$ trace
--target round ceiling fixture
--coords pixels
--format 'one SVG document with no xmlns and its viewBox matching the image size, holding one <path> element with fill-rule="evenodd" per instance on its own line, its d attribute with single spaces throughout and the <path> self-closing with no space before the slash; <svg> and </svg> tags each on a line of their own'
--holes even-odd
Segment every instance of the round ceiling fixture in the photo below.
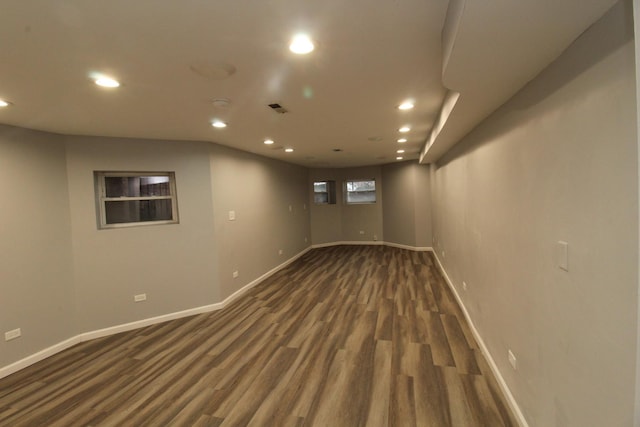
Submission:
<svg viewBox="0 0 640 427">
<path fill-rule="evenodd" d="M 218 99 L 214 99 L 212 102 L 213 106 L 217 108 L 226 109 L 230 107 L 231 103 L 230 99 L 224 98 L 220 98 Z"/>
<path fill-rule="evenodd" d="M 214 127 L 219 128 L 223 128 L 227 127 L 227 124 L 224 122 L 220 120 L 215 120 L 210 124 Z"/>
<path fill-rule="evenodd" d="M 407 138 L 401 138 L 396 141 L 399 143 L 405 143 L 407 142 Z"/>
<path fill-rule="evenodd" d="M 105 76 L 96 77 L 94 81 L 96 85 L 107 88 L 116 88 L 120 86 L 120 83 L 116 80 L 110 77 Z"/>
<path fill-rule="evenodd" d="M 11 104 L 10 102 L 2 99 L 0 99 L 0 108 L 2 108 L 10 106 Z"/>
<path fill-rule="evenodd" d="M 285 149 L 284 151 L 288 153 L 290 153 L 294 151 L 293 148 L 285 148 Z"/>
<path fill-rule="evenodd" d="M 404 126 L 399 129 L 399 132 L 404 133 L 406 133 L 410 131 L 412 129 L 408 126 Z"/>
<path fill-rule="evenodd" d="M 213 80 L 223 80 L 233 75 L 236 71 L 236 67 L 231 64 L 220 62 L 209 62 L 201 61 L 190 65 L 190 70 L 201 77 Z"/>
<path fill-rule="evenodd" d="M 290 51 L 296 54 L 303 55 L 312 52 L 315 48 L 314 44 L 307 34 L 298 34 L 293 37 L 289 46 Z"/>
<path fill-rule="evenodd" d="M 413 108 L 414 108 L 414 103 L 411 101 L 406 101 L 404 102 L 398 106 L 398 109 L 403 110 L 409 110 Z"/>
<path fill-rule="evenodd" d="M 270 145 L 274 144 L 274 141 L 270 139 L 265 139 L 263 142 L 265 143 L 263 144 Z"/>
</svg>

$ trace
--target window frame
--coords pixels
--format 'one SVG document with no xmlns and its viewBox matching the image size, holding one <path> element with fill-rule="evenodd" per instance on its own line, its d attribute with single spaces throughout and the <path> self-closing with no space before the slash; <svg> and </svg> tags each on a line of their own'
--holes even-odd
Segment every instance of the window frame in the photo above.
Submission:
<svg viewBox="0 0 640 427">
<path fill-rule="evenodd" d="M 314 204 L 319 205 L 336 205 L 336 188 L 335 181 L 331 180 L 313 180 L 313 196 Z M 322 192 L 315 191 L 315 186 L 320 183 L 325 184 L 326 191 Z M 326 201 L 320 202 L 316 200 L 316 195 L 325 193 L 326 197 Z"/>
<path fill-rule="evenodd" d="M 159 225 L 178 224 L 179 222 L 175 172 L 163 171 L 147 171 L 143 172 L 127 171 L 94 171 L 94 176 L 96 203 L 97 221 L 98 229 L 111 229 Z M 106 216 L 106 202 L 112 202 L 141 201 L 150 201 L 153 200 L 171 200 L 171 219 L 167 220 L 125 222 L 108 224 Z M 121 177 L 125 178 L 134 177 L 169 177 L 169 195 L 163 196 L 132 196 L 106 197 L 106 183 L 105 178 L 110 177 Z"/>
<path fill-rule="evenodd" d="M 344 193 L 344 201 L 346 205 L 357 205 L 376 204 L 378 198 L 377 187 L 375 178 L 360 178 L 356 179 L 348 179 L 344 181 L 343 191 Z M 349 193 L 354 193 L 354 191 L 349 191 L 348 188 L 349 183 L 360 182 L 365 182 L 372 181 L 374 184 L 374 188 L 373 192 L 374 196 L 374 201 L 363 201 L 357 202 L 349 201 Z"/>
</svg>

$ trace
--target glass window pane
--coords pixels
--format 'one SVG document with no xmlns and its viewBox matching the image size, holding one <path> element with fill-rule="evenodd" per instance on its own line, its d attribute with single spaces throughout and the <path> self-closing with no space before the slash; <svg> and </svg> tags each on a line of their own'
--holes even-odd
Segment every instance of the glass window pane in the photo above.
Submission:
<svg viewBox="0 0 640 427">
<path fill-rule="evenodd" d="M 136 197 L 159 196 L 170 196 L 169 176 L 152 176 L 130 177 L 106 176 L 105 181 L 106 197 L 112 198 L 121 197 Z"/>
<path fill-rule="evenodd" d="M 319 192 L 327 192 L 327 182 L 314 182 L 314 192 L 318 193 Z"/>
<path fill-rule="evenodd" d="M 346 199 L 347 203 L 376 203 L 375 180 L 359 180 L 355 181 L 346 181 Z"/>
<path fill-rule="evenodd" d="M 328 193 L 324 192 L 326 193 L 315 193 L 314 196 L 314 202 L 317 204 L 327 204 L 329 200 L 328 199 Z"/>
<path fill-rule="evenodd" d="M 106 224 L 113 224 L 139 222 L 157 221 L 172 220 L 172 204 L 170 199 L 163 199 L 159 200 L 123 201 L 109 201 L 105 202 L 105 208 Z"/>
</svg>

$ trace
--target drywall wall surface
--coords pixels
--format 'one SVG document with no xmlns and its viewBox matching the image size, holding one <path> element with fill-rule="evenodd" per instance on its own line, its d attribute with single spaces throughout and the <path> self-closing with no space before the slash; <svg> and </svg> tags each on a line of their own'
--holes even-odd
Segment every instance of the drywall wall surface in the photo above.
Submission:
<svg viewBox="0 0 640 427">
<path fill-rule="evenodd" d="M 76 333 L 70 233 L 71 226 L 69 213 L 64 141 L 57 135 L 0 125 L 0 193 L 3 199 L 0 215 L 0 328 L 0 366 L 8 365 L 66 339 Z M 21 328 L 22 337 L 5 342 L 4 332 Z"/>
<path fill-rule="evenodd" d="M 337 242 L 368 242 L 376 240 L 383 241 L 382 208 L 383 204 L 382 187 L 382 178 L 380 165 L 370 167 L 323 169 L 310 169 L 308 189 L 311 206 L 312 241 L 314 245 Z M 358 180 L 361 179 L 376 179 L 376 203 L 354 204 L 346 204 L 344 194 L 344 188 L 346 180 Z M 332 180 L 336 182 L 336 205 L 318 205 L 313 202 L 313 181 Z"/>
<path fill-rule="evenodd" d="M 432 178 L 435 250 L 527 420 L 531 426 L 630 426 L 633 422 L 637 327 L 638 257 L 638 167 L 633 30 L 631 2 L 621 2 L 578 39 L 567 51 L 515 96 L 466 137 L 438 163 Z M 559 267 L 562 263 L 559 241 L 568 243 L 568 271 Z M 517 369 L 513 370 L 506 355 L 510 349 L 515 356 Z"/>
<path fill-rule="evenodd" d="M 382 165 L 382 189 L 384 193 L 383 212 L 383 222 L 385 241 L 387 242 L 411 246 L 416 246 L 416 179 L 413 161 Z"/>
<path fill-rule="evenodd" d="M 308 199 L 308 172 L 305 168 L 217 145 L 211 145 L 209 155 L 211 175 L 212 198 L 219 269 L 218 274 L 222 299 L 227 297 L 304 250 L 311 245 L 310 210 Z M 233 271 L 238 271 L 238 277 L 233 277 Z"/>
<path fill-rule="evenodd" d="M 423 248 L 432 246 L 432 225 L 431 196 L 430 165 L 422 165 L 416 162 L 413 166 L 415 177 L 415 246 Z"/>
<path fill-rule="evenodd" d="M 90 331 L 220 302 L 219 284 L 217 284 L 211 184 L 209 165 L 209 144 L 197 143 L 78 136 L 66 138 L 67 164 L 72 226 L 72 233 L 78 318 L 81 332 Z M 175 172 L 180 224 L 140 226 L 127 228 L 98 230 L 94 186 L 94 171 L 145 171 Z M 134 295 L 146 293 L 147 301 L 134 303 Z"/>
<path fill-rule="evenodd" d="M 343 241 L 342 232 L 343 187 L 343 177 L 341 169 L 309 169 L 309 182 L 308 187 L 311 224 L 311 238 L 314 245 Z M 314 197 L 313 183 L 317 181 L 334 181 L 335 185 L 336 197 L 335 204 L 315 204 Z"/>
<path fill-rule="evenodd" d="M 431 246 L 431 201 L 430 166 L 422 165 L 414 161 L 399 162 L 382 166 L 382 191 L 384 195 L 383 212 L 384 235 L 386 242 L 424 248 Z"/>
<path fill-rule="evenodd" d="M 382 209 L 383 203 L 381 166 L 372 166 L 370 167 L 348 168 L 342 169 L 344 181 L 363 179 L 375 179 L 376 183 L 376 203 L 358 204 L 344 204 L 342 212 L 342 239 L 345 241 L 367 241 L 384 240 L 383 232 Z"/>
</svg>

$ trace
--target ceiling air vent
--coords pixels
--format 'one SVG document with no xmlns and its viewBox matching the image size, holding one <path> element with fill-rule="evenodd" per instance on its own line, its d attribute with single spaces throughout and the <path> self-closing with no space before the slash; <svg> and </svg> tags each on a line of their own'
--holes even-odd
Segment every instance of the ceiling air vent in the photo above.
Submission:
<svg viewBox="0 0 640 427">
<path fill-rule="evenodd" d="M 288 112 L 288 110 L 287 110 L 279 104 L 277 103 L 274 103 L 267 105 L 276 112 L 280 114 L 284 114 Z"/>
</svg>

